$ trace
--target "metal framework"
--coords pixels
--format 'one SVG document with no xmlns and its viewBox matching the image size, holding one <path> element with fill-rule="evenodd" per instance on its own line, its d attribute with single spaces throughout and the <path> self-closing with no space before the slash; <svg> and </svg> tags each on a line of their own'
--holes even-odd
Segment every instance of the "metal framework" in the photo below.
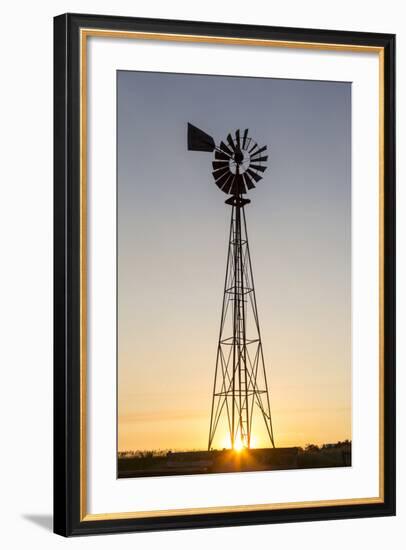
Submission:
<svg viewBox="0 0 406 550">
<path fill-rule="evenodd" d="M 232 206 L 227 261 L 214 382 L 211 411 L 208 450 L 212 449 L 213 441 L 221 418 L 226 419 L 231 441 L 231 448 L 250 448 L 253 423 L 256 412 L 263 419 L 271 446 L 275 447 L 271 416 L 270 403 L 258 314 L 244 206 L 251 201 L 240 194 L 232 196 L 225 202 Z"/>
</svg>

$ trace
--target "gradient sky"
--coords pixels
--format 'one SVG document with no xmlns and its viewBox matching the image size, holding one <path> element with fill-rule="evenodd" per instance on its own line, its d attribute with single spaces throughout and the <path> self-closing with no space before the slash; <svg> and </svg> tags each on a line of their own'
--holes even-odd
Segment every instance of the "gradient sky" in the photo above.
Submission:
<svg viewBox="0 0 406 550">
<path fill-rule="evenodd" d="M 351 436 L 351 83 L 135 72 L 118 71 L 118 449 L 206 449 L 226 258 L 230 208 L 223 203 L 227 196 L 216 187 L 211 176 L 212 153 L 187 152 L 186 128 L 188 120 L 214 137 L 216 144 L 238 128 L 249 128 L 251 137 L 269 148 L 268 168 L 264 178 L 250 194 L 251 204 L 245 207 L 269 387 L 276 446 L 285 446 L 338 441 Z M 261 430 L 253 434 L 256 446 L 268 446 Z"/>
</svg>

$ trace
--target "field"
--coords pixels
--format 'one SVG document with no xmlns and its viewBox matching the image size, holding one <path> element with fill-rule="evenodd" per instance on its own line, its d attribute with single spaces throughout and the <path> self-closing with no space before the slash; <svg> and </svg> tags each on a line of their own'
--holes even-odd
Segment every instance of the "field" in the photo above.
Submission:
<svg viewBox="0 0 406 550">
<path fill-rule="evenodd" d="M 227 449 L 207 451 L 167 452 L 156 452 L 148 451 L 132 453 L 120 453 L 118 460 L 118 478 L 154 476 L 236 472 L 243 471 L 258 471 L 315 468 L 351 466 L 351 442 L 347 442 L 328 446 L 318 447 L 310 444 L 306 449 L 295 447 L 268 449 L 245 449 L 238 452 Z"/>
</svg>

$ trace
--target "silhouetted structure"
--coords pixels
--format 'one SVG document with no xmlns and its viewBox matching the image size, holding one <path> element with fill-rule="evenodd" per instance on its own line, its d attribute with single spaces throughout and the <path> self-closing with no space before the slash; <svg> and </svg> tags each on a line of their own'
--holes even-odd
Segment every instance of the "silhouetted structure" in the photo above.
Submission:
<svg viewBox="0 0 406 550">
<path fill-rule="evenodd" d="M 232 449 L 251 448 L 253 425 L 256 411 L 263 417 L 271 446 L 275 447 L 271 416 L 270 403 L 255 291 L 245 212 L 244 208 L 251 201 L 243 196 L 260 181 L 265 170 L 266 154 L 267 146 L 260 147 L 248 134 L 247 128 L 242 135 L 238 129 L 233 138 L 230 133 L 227 137 L 227 144 L 223 142 L 216 146 L 213 138 L 201 130 L 188 123 L 188 150 L 214 152 L 213 169 L 212 173 L 216 184 L 225 194 L 232 195 L 224 202 L 231 207 L 231 216 L 225 281 L 216 362 L 209 432 L 208 450 L 212 449 L 214 438 L 222 418 L 226 421 L 230 437 Z"/>
</svg>

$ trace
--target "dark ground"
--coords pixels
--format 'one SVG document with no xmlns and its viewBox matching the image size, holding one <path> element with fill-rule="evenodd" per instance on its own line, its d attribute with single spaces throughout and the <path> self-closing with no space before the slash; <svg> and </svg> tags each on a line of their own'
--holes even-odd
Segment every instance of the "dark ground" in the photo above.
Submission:
<svg viewBox="0 0 406 550">
<path fill-rule="evenodd" d="M 132 454 L 121 454 L 118 459 L 118 478 L 153 476 L 194 474 L 276 470 L 351 466 L 351 443 L 320 448 L 311 445 L 305 451 L 298 447 L 267 449 L 245 449 L 240 452 L 225 450 L 178 452 L 155 453 L 151 452 L 140 452 Z"/>
</svg>

